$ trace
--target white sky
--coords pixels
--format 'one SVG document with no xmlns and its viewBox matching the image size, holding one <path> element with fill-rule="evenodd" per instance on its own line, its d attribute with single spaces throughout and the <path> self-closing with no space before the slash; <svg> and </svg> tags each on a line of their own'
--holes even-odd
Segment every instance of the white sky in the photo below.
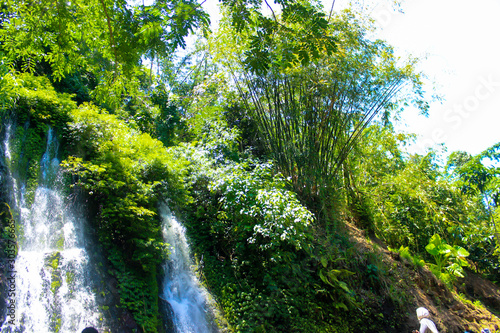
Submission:
<svg viewBox="0 0 500 333">
<path fill-rule="evenodd" d="M 400 128 L 419 135 L 419 140 L 413 150 L 419 153 L 424 153 L 426 148 L 443 142 L 449 153 L 456 150 L 463 150 L 475 155 L 496 143 L 500 142 L 500 41 L 500 0 L 477 0 L 473 2 L 461 0 L 407 0 L 402 3 L 402 14 L 390 8 L 389 1 L 379 1 L 372 14 L 381 30 L 380 38 L 385 39 L 403 55 L 426 56 L 420 67 L 436 84 L 437 92 L 445 99 L 441 102 L 432 103 L 428 118 L 418 116 L 416 110 L 408 110 L 403 113 L 403 119 L 407 126 L 401 124 Z M 337 0 L 335 6 L 339 7 L 348 1 Z"/>
<path fill-rule="evenodd" d="M 500 142 L 500 60 L 500 0 L 477 0 L 473 2 L 462 0 L 410 0 L 402 1 L 401 9 L 403 13 L 394 10 L 391 0 L 366 0 L 361 2 L 369 8 L 380 30 L 378 37 L 386 40 L 395 47 L 398 54 L 402 56 L 409 54 L 425 58 L 421 64 L 421 69 L 434 83 L 438 94 L 443 97 L 443 101 L 432 103 L 429 113 L 429 117 L 419 116 L 417 110 L 409 109 L 402 113 L 403 122 L 396 127 L 400 130 L 417 134 L 419 139 L 411 151 L 424 154 L 429 147 L 435 147 L 439 144 L 444 144 L 448 151 L 444 156 L 456 150 L 463 150 L 475 155 L 496 143 Z M 207 0 L 204 6 L 210 13 L 214 22 L 218 13 L 216 0 Z M 349 0 L 336 0 L 334 10 L 339 10 L 348 5 Z M 322 0 L 326 10 L 329 11 L 333 0 Z"/>
</svg>

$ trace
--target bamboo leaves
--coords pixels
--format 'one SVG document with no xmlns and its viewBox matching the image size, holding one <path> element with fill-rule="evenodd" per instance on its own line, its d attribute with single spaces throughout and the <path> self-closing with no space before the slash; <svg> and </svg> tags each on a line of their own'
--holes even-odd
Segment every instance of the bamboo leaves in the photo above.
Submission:
<svg viewBox="0 0 500 333">
<path fill-rule="evenodd" d="M 292 5 L 284 9 L 274 34 L 266 34 L 260 31 L 249 37 L 248 49 L 243 55 L 229 55 L 226 59 L 240 59 L 227 64 L 248 111 L 256 121 L 261 139 L 282 174 L 291 179 L 295 191 L 305 200 L 331 192 L 343 163 L 368 124 L 382 111 L 390 110 L 401 89 L 408 83 L 420 86 L 419 79 L 411 66 L 398 66 L 391 47 L 380 41 L 371 41 L 365 35 L 366 29 L 348 13 L 335 18 L 330 25 L 313 8 Z M 328 38 L 319 45 L 316 38 Z M 320 37 L 319 32 L 325 29 L 329 32 Z M 269 57 L 266 61 L 258 57 Z M 237 48 L 228 52 L 238 52 Z M 265 50 L 260 47 L 267 44 Z"/>
</svg>

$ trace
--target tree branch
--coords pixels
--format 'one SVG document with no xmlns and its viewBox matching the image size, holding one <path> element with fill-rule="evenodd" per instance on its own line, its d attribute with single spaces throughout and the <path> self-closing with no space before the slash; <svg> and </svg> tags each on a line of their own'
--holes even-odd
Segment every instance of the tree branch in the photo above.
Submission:
<svg viewBox="0 0 500 333">
<path fill-rule="evenodd" d="M 104 13 L 106 17 L 108 28 L 110 39 L 110 45 L 113 50 L 114 56 L 114 60 L 115 74 L 113 75 L 116 75 L 117 67 L 117 55 L 116 46 L 114 41 L 113 30 L 111 24 L 111 20 L 108 14 L 106 6 L 104 2 L 104 0 L 99 0 L 101 4 L 103 7 Z"/>
</svg>

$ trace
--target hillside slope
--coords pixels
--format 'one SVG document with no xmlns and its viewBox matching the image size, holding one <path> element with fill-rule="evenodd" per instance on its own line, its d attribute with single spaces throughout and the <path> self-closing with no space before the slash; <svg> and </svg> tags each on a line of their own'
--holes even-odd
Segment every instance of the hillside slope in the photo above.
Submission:
<svg viewBox="0 0 500 333">
<path fill-rule="evenodd" d="M 417 266 L 397 253 L 389 251 L 385 245 L 373 235 L 367 236 L 365 232 L 358 229 L 350 223 L 346 223 L 348 233 L 358 252 L 359 256 L 366 256 L 370 253 L 374 253 L 379 259 L 382 266 L 387 268 L 380 284 L 382 295 L 395 294 L 394 290 L 399 290 L 399 295 L 405 295 L 406 299 L 400 301 L 405 303 L 406 312 L 400 327 L 402 332 L 410 332 L 419 326 L 415 312 L 416 308 L 423 306 L 429 310 L 441 333 L 464 333 L 464 325 L 469 324 L 470 328 L 479 332 L 484 326 L 492 329 L 494 324 L 500 325 L 500 287 L 469 270 L 464 278 L 458 280 L 455 285 L 455 290 L 451 291 L 426 268 Z M 390 312 L 390 307 L 386 310 Z"/>
</svg>

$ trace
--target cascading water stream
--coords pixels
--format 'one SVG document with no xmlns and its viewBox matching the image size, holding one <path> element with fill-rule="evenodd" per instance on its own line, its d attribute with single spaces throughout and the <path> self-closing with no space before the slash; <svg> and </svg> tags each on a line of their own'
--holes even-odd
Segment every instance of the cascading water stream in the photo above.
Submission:
<svg viewBox="0 0 500 333">
<path fill-rule="evenodd" d="M 192 269 L 192 261 L 189 247 L 185 233 L 185 228 L 179 222 L 167 207 L 162 207 L 160 211 L 164 224 L 164 236 L 165 240 L 170 246 L 170 253 L 169 260 L 166 265 L 166 274 L 163 292 L 163 297 L 170 305 L 172 309 L 175 332 L 180 333 L 210 333 L 218 331 L 213 321 L 213 313 L 208 301 L 209 295 L 201 286 L 197 278 Z"/>
<path fill-rule="evenodd" d="M 81 229 L 84 221 L 73 214 L 56 186 L 59 168 L 57 157 L 58 143 L 51 128 L 47 136 L 46 150 L 40 163 L 42 177 L 41 185 L 36 189 L 33 204 L 29 208 L 25 202 L 23 186 L 19 186 L 17 179 L 11 179 L 15 208 L 19 212 L 18 225 L 18 254 L 15 260 L 15 299 L 8 300 L 15 303 L 15 317 L 7 317 L 1 328 L 1 332 L 79 332 L 87 326 L 93 325 L 99 328 L 100 316 L 94 295 L 87 281 L 92 280 L 88 275 L 89 258 L 84 248 Z M 5 157 L 10 160 L 11 156 L 9 144 L 10 126 L 5 141 Z M 11 170 L 8 176 L 13 176 Z"/>
<path fill-rule="evenodd" d="M 8 123 L 5 130 L 5 139 L 3 143 L 3 151 L 5 156 L 5 160 L 9 162 L 12 160 L 12 154 L 11 154 L 9 142 L 12 135 L 12 124 Z M 12 188 L 12 198 L 16 207 L 20 206 L 19 205 L 19 199 L 18 194 L 22 193 L 19 190 L 17 180 L 13 177 L 11 168 L 7 166 L 7 177 L 10 181 Z"/>
</svg>

